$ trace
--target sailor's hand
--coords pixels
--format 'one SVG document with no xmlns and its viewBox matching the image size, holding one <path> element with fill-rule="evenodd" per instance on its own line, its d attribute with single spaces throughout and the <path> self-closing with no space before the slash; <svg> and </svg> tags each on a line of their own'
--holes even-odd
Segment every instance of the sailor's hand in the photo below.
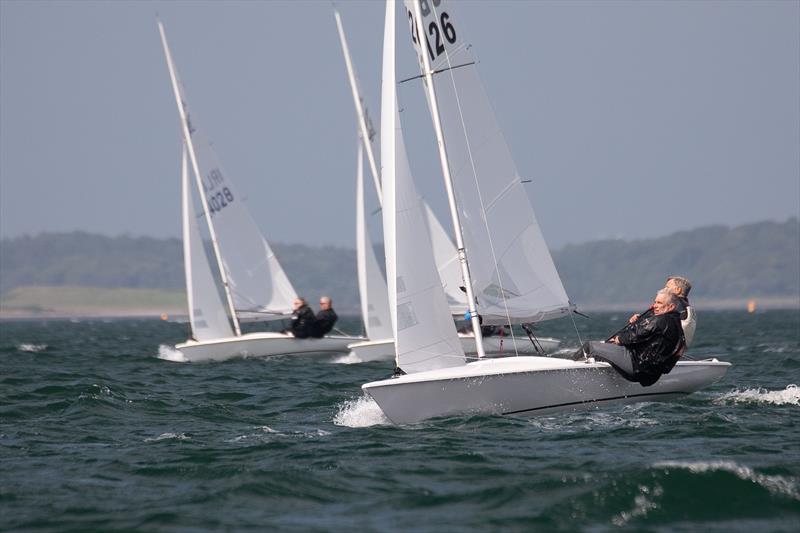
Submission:
<svg viewBox="0 0 800 533">
<path fill-rule="evenodd" d="M 620 344 L 619 338 L 620 337 L 616 336 L 609 340 L 611 341 L 608 342 L 615 344 Z"/>
<path fill-rule="evenodd" d="M 631 324 L 637 321 L 638 320 L 640 315 L 638 314 L 634 314 L 630 317 L 629 322 Z"/>
</svg>

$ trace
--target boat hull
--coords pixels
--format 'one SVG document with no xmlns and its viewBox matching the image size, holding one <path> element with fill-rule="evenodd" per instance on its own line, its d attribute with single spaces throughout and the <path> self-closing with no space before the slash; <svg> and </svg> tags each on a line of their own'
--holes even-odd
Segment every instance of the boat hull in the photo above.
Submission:
<svg viewBox="0 0 800 533">
<path fill-rule="evenodd" d="M 356 356 L 363 362 L 395 359 L 394 343 L 392 339 L 384 339 L 382 340 L 357 342 L 348 346 L 351 354 Z M 515 354 L 514 345 L 510 337 L 498 337 L 484 337 L 483 342 L 486 355 L 492 357 Z M 474 336 L 467 334 L 458 334 L 466 356 L 475 356 L 477 352 Z M 534 346 L 528 339 L 518 339 L 516 345 L 517 352 L 521 355 L 531 355 L 536 353 Z M 543 349 L 547 352 L 557 349 L 560 343 L 559 339 L 546 337 L 538 339 Z"/>
<path fill-rule="evenodd" d="M 661 377 L 657 384 L 647 387 L 625 380 L 609 364 L 598 362 L 577 362 L 563 359 L 543 357 L 510 357 L 477 361 L 463 366 L 417 373 L 365 384 L 361 388 L 372 397 L 394 424 L 411 424 L 433 417 L 472 414 L 495 414 L 531 416 L 592 409 L 608 405 L 635 403 L 643 401 L 667 401 L 693 392 L 722 378 L 731 364 L 715 360 L 679 362 L 671 372 Z"/>
<path fill-rule="evenodd" d="M 204 341 L 187 341 L 174 347 L 183 354 L 186 362 L 220 361 L 238 357 L 266 357 L 280 355 L 348 353 L 348 345 L 362 338 L 349 336 L 326 336 L 319 339 L 313 338 L 299 339 L 287 334 L 272 332 L 254 332 L 235 337 L 230 337 Z"/>
</svg>

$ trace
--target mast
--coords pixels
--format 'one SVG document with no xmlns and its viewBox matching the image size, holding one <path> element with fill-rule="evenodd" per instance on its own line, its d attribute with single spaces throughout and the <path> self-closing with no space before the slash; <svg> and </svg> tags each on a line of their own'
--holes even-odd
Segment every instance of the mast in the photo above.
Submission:
<svg viewBox="0 0 800 533">
<path fill-rule="evenodd" d="M 188 154 L 185 141 L 182 142 L 181 171 L 182 229 L 182 235 L 184 259 L 184 267 L 187 285 L 187 301 L 192 335 L 195 336 L 194 327 L 194 302 L 193 279 L 191 267 L 191 245 L 189 211 L 189 204 L 192 200 L 189 188 Z"/>
<path fill-rule="evenodd" d="M 382 190 L 377 165 L 371 144 L 370 129 L 371 124 L 365 113 L 363 102 L 358 86 L 358 82 L 355 74 L 350 55 L 339 12 L 334 7 L 334 13 L 341 45 L 345 61 L 352 94 L 358 117 L 358 123 L 360 135 L 367 152 L 367 157 L 372 174 L 379 202 L 382 206 L 383 201 L 382 196 Z M 374 135 L 374 128 L 371 133 Z"/>
<path fill-rule="evenodd" d="M 470 271 L 465 248 L 461 222 L 455 197 L 452 177 L 448 160 L 446 146 L 441 124 L 437 98 L 432 77 L 432 70 L 429 58 L 426 54 L 423 45 L 419 42 L 424 69 L 425 86 L 429 96 L 430 109 L 436 135 L 441 166 L 449 203 L 451 218 L 454 226 L 457 250 L 466 292 L 468 309 L 475 338 L 478 357 L 482 359 L 485 355 L 479 319 L 474 296 Z M 422 38 L 427 39 L 427 33 L 423 27 L 420 0 L 413 0 L 415 21 L 417 33 Z"/>
<path fill-rule="evenodd" d="M 204 217 L 208 226 L 212 244 L 225 293 L 230 314 L 233 321 L 236 336 L 241 336 L 241 331 L 227 277 L 213 224 L 208 208 L 208 204 L 204 188 L 200 180 L 201 176 L 197 159 L 189 128 L 187 115 L 181 95 L 175 70 L 170 51 L 167 42 L 163 25 L 158 19 L 158 26 L 164 50 L 172 86 L 181 120 L 181 126 L 186 146 L 188 150 L 197 187 L 202 201 Z"/>
</svg>

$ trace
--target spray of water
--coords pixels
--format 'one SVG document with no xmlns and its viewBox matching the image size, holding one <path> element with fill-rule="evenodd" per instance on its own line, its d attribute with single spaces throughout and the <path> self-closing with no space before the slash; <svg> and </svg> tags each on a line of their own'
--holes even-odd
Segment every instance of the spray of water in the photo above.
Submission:
<svg viewBox="0 0 800 533">
<path fill-rule="evenodd" d="M 176 362 L 187 362 L 187 360 L 182 352 L 172 347 L 165 345 L 160 345 L 159 348 L 158 358 L 169 361 Z"/>
<path fill-rule="evenodd" d="M 351 428 L 366 427 L 391 424 L 375 401 L 366 395 L 353 400 L 348 400 L 339 405 L 338 411 L 333 419 L 334 424 Z"/>
<path fill-rule="evenodd" d="M 716 403 L 724 404 L 731 403 L 735 404 L 742 403 L 752 403 L 780 405 L 791 405 L 800 406 L 800 388 L 794 384 L 790 384 L 785 389 L 772 391 L 762 388 L 757 388 L 741 390 L 735 390 L 723 395 L 716 400 Z"/>
</svg>

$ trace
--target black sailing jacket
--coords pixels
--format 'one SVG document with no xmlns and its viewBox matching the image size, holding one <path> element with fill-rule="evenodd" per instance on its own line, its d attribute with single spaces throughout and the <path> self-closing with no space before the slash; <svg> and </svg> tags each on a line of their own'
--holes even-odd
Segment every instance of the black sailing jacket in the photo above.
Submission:
<svg viewBox="0 0 800 533">
<path fill-rule="evenodd" d="M 674 366 L 677 361 L 676 350 L 683 339 L 683 332 L 680 320 L 680 315 L 676 310 L 659 315 L 654 315 L 630 325 L 618 335 L 620 344 L 626 347 L 631 352 L 634 371 L 634 378 L 644 386 L 648 386 L 654 384 L 662 374 L 668 373 Z"/>
<path fill-rule="evenodd" d="M 290 329 L 294 336 L 298 338 L 306 338 L 312 336 L 315 330 L 316 320 L 312 310 L 306 304 L 300 308 L 296 310 L 292 316 L 291 325 Z"/>
<path fill-rule="evenodd" d="M 331 309 L 319 311 L 316 316 L 316 326 L 314 336 L 320 338 L 331 331 L 338 318 L 337 314 Z"/>
</svg>

